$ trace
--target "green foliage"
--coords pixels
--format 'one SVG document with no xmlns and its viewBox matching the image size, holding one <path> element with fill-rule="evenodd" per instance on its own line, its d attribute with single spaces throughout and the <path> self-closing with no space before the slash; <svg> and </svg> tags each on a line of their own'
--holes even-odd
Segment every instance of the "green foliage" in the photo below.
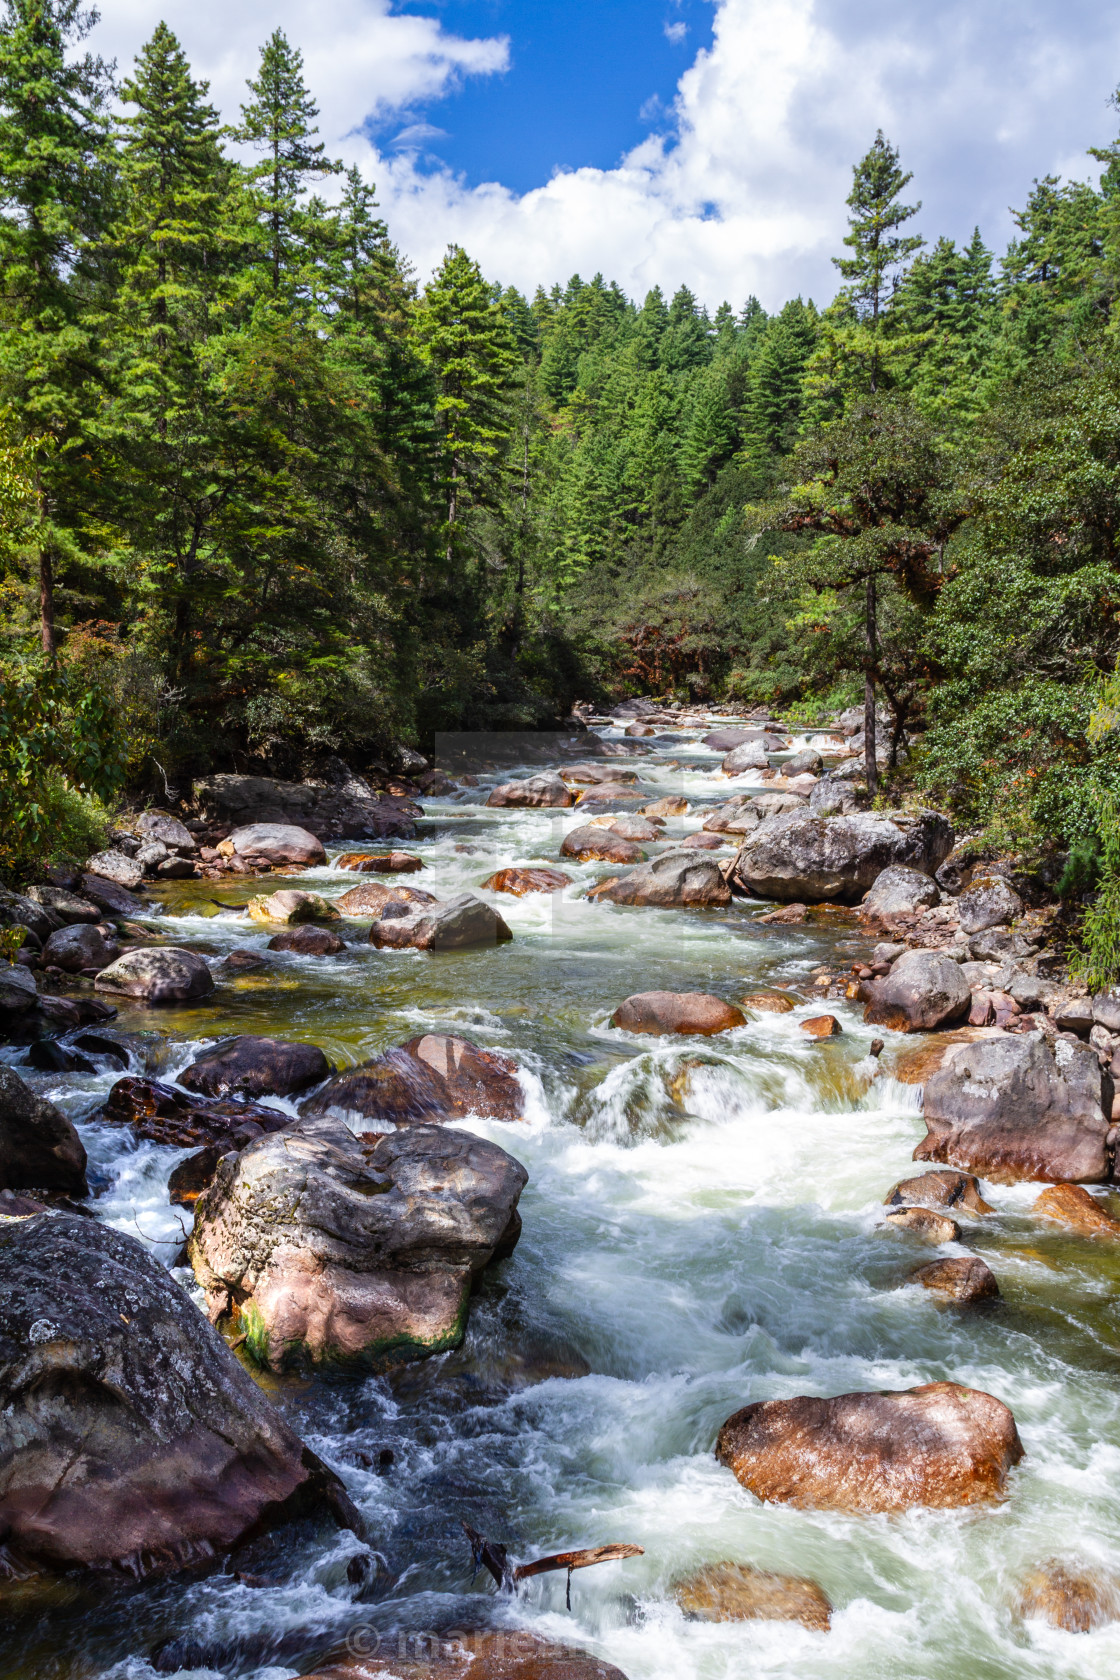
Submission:
<svg viewBox="0 0 1120 1680">
<path fill-rule="evenodd" d="M 1100 884 L 1094 901 L 1086 911 L 1081 928 L 1081 951 L 1071 964 L 1071 973 L 1095 992 L 1105 990 L 1120 981 L 1120 809 L 1114 796 L 1102 796 L 1098 803 L 1098 819 L 1101 842 L 1100 861 Z"/>
</svg>

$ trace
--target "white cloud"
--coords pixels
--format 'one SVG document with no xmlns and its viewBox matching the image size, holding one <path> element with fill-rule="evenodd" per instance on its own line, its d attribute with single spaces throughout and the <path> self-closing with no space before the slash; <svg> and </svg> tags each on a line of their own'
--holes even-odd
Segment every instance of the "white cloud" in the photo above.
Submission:
<svg viewBox="0 0 1120 1680">
<path fill-rule="evenodd" d="M 467 40 L 446 34 L 435 19 L 390 13 L 388 0 L 277 0 L 257 16 L 253 0 L 232 12 L 209 0 L 121 0 L 98 32 L 102 45 L 130 54 L 163 14 L 177 31 L 226 114 L 234 117 L 261 38 L 278 23 L 305 52 L 308 80 L 322 108 L 321 128 L 330 148 L 374 177 L 393 236 L 424 276 L 453 239 L 475 254 L 488 275 L 523 288 L 600 270 L 638 296 L 656 282 L 669 292 L 685 281 L 710 304 L 756 292 L 769 307 L 798 290 L 824 300 L 836 285 L 829 258 L 840 246 L 851 167 L 882 125 L 916 175 L 910 192 L 924 200 L 921 231 L 967 237 L 975 221 L 998 247 L 1010 231 L 1007 205 L 1024 203 L 1032 176 L 1057 168 L 1116 130 L 1105 100 L 1120 71 L 1120 15 L 1089 0 L 941 0 L 937 6 L 898 8 L 894 0 L 715 0 L 714 39 L 679 78 L 672 138 L 650 137 L 612 167 L 564 171 L 520 197 L 497 182 L 471 186 L 449 171 L 421 169 L 412 150 L 382 155 L 360 131 L 366 117 L 412 120 L 412 108 L 452 90 L 464 76 L 499 73 L 509 65 L 505 39 Z"/>
<path fill-rule="evenodd" d="M 683 43 L 688 31 L 687 25 L 682 21 L 672 22 L 664 25 L 664 35 L 673 44 Z"/>
</svg>

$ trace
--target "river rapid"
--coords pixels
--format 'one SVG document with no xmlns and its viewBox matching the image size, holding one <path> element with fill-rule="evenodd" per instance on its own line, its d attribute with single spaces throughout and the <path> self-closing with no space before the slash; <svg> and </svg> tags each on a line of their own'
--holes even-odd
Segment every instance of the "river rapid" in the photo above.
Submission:
<svg viewBox="0 0 1120 1680">
<path fill-rule="evenodd" d="M 270 968 L 223 980 L 200 1007 L 156 1011 L 122 1008 L 114 1027 L 143 1035 L 148 1070 L 172 1079 L 206 1041 L 242 1032 L 308 1040 L 344 1066 L 427 1030 L 456 1032 L 517 1059 L 528 1096 L 525 1122 L 464 1121 L 525 1163 L 524 1234 L 514 1256 L 486 1273 L 461 1350 L 383 1376 L 337 1381 L 254 1373 L 296 1430 L 343 1476 L 381 1560 L 373 1577 L 347 1579 L 358 1540 L 312 1525 L 258 1542 L 236 1570 L 107 1589 L 61 1584 L 54 1602 L 1 1628 L 3 1680 L 148 1680 L 157 1673 L 292 1680 L 349 1635 L 355 1650 L 394 1649 L 402 1631 L 508 1624 L 593 1650 L 635 1680 L 903 1680 L 1112 1680 L 1120 1670 L 1120 1624 L 1073 1636 L 1017 1612 L 1022 1577 L 1046 1558 L 1120 1570 L 1120 1261 L 1029 1216 L 1039 1187 L 983 1188 L 997 1213 L 963 1232 L 996 1273 L 1003 1300 L 979 1311 L 946 1307 L 906 1279 L 931 1250 L 883 1225 L 882 1201 L 924 1134 L 917 1088 L 876 1073 L 859 1005 L 830 1003 L 844 1036 L 813 1042 L 798 1027 L 812 1013 L 811 970 L 864 949 L 855 927 L 759 924 L 765 905 L 736 899 L 727 910 L 679 911 L 591 904 L 582 895 L 610 866 L 562 862 L 575 884 L 554 896 L 488 895 L 514 931 L 510 945 L 434 955 L 350 945 L 342 957 L 275 956 Z M 1027 1452 L 1002 1505 L 855 1517 L 758 1504 L 712 1456 L 719 1425 L 750 1400 L 902 1387 L 948 1378 L 991 1392 L 1012 1407 Z M 97 1217 L 145 1241 L 172 1267 L 190 1214 L 167 1203 L 166 1176 L 185 1152 L 152 1145 L 92 1116 L 119 1073 L 35 1075 L 12 1048 L 0 1053 L 77 1121 L 89 1154 Z M 509 865 L 556 864 L 560 838 L 587 813 L 484 809 L 487 788 L 423 804 L 417 884 L 445 899 Z M 670 1592 L 676 1576 L 723 1559 L 814 1578 L 835 1607 L 828 1633 L 785 1622 L 688 1622 Z M 715 1040 L 636 1038 L 609 1027 L 611 1011 L 631 992 L 711 991 L 731 1001 L 777 982 L 807 999 L 790 1015 L 761 1015 Z M 149 925 L 216 961 L 234 949 L 264 949 L 271 931 L 234 914 L 257 884 L 168 883 Z M 462 1520 L 522 1557 L 615 1541 L 640 1544 L 645 1555 L 575 1574 L 567 1612 L 563 1574 L 541 1576 L 511 1602 L 473 1572 Z M 665 830 L 678 840 L 731 792 L 752 791 L 748 776 L 729 784 L 696 730 L 634 762 L 648 799 L 683 790 L 694 809 Z M 362 879 L 328 866 L 286 881 L 335 897 Z M 154 1668 L 153 1650 L 178 1640 Z"/>
</svg>

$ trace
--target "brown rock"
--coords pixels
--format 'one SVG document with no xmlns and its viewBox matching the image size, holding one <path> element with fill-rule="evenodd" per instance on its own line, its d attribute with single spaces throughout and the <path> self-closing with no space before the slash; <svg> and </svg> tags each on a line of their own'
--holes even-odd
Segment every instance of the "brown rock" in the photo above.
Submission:
<svg viewBox="0 0 1120 1680">
<path fill-rule="evenodd" d="M 726 843 L 718 833 L 699 831 L 686 836 L 680 843 L 682 849 L 714 850 L 721 849 Z"/>
<path fill-rule="evenodd" d="M 86 1151 L 72 1122 L 51 1102 L 35 1095 L 15 1070 L 0 1063 L 0 1190 L 38 1189 L 86 1196 Z"/>
<path fill-rule="evenodd" d="M 192 1207 L 212 1182 L 221 1155 L 226 1152 L 229 1144 L 211 1144 L 180 1161 L 173 1169 L 168 1178 L 168 1197 L 173 1205 Z"/>
<path fill-rule="evenodd" d="M 403 906 L 391 902 L 370 927 L 369 941 L 378 948 L 434 950 L 457 949 L 482 945 L 496 945 L 513 939 L 512 932 L 497 911 L 473 894 L 464 893 L 447 900 L 428 905 Z"/>
<path fill-rule="evenodd" d="M 1067 1183 L 1053 1186 L 1043 1191 L 1034 1204 L 1033 1211 L 1048 1218 L 1059 1221 L 1080 1235 L 1095 1238 L 1101 1237 L 1114 1239 L 1120 1236 L 1120 1221 L 1104 1206 L 1080 1185 Z"/>
<path fill-rule="evenodd" d="M 672 1594 L 686 1616 L 692 1619 L 711 1622 L 726 1622 L 759 1619 L 797 1622 L 814 1631 L 823 1632 L 830 1628 L 831 1605 L 819 1586 L 812 1580 L 763 1571 L 748 1565 L 722 1562 L 707 1565 L 673 1583 Z"/>
<path fill-rule="evenodd" d="M 880 980 L 868 983 L 869 1002 L 864 1014 L 865 1022 L 889 1027 L 901 1032 L 928 1031 L 947 1025 L 967 1016 L 971 1001 L 970 989 L 958 963 L 934 951 L 913 950 L 907 952 L 895 962 L 889 974 Z"/>
<path fill-rule="evenodd" d="M 957 1507 L 1000 1498 L 1010 1469 L 1024 1453 L 1011 1411 L 993 1396 L 952 1383 L 939 1382 L 897 1392 L 858 1392 L 830 1398 L 802 1397 L 753 1403 L 732 1416 L 721 1429 L 715 1454 L 757 1498 L 819 1509 L 890 1511 L 914 1507 Z"/>
<path fill-rule="evenodd" d="M 666 819 L 687 814 L 691 808 L 689 802 L 682 796 L 666 796 L 647 804 L 639 809 L 639 815 L 649 819 Z"/>
<path fill-rule="evenodd" d="M 132 1126 L 138 1136 L 159 1143 L 189 1149 L 220 1142 L 225 1149 L 238 1149 L 257 1138 L 291 1124 L 291 1116 L 270 1107 L 229 1099 L 217 1099 L 189 1094 L 155 1080 L 126 1076 L 113 1085 L 102 1111 L 104 1120 Z"/>
<path fill-rule="evenodd" d="M 588 1652 L 542 1640 L 523 1629 L 452 1631 L 412 1636 L 402 1634 L 386 1644 L 376 1657 L 342 1655 L 318 1667 L 306 1680 L 627 1680 L 622 1671 Z"/>
<path fill-rule="evenodd" d="M 584 787 L 578 795 L 577 804 L 581 807 L 592 804 L 614 803 L 629 799 L 633 799 L 639 796 L 638 786 L 623 781 L 613 780 L 609 782 L 595 783 Z"/>
<path fill-rule="evenodd" d="M 598 817 L 591 817 L 589 827 L 606 827 L 623 839 L 638 843 L 656 841 L 662 838 L 658 826 L 644 818 L 634 815 L 605 814 Z"/>
<path fill-rule="evenodd" d="M 884 1200 L 884 1204 L 893 1207 L 912 1206 L 952 1208 L 978 1215 L 990 1213 L 995 1210 L 983 1200 L 976 1177 L 962 1172 L 947 1171 L 943 1172 L 930 1172 L 901 1181 L 891 1188 Z"/>
<path fill-rule="evenodd" d="M 608 828 L 586 825 L 573 830 L 566 835 L 560 849 L 562 856 L 573 857 L 581 861 L 599 860 L 622 864 L 639 863 L 644 857 L 644 853 L 637 845 L 615 834 Z"/>
<path fill-rule="evenodd" d="M 505 1120 L 518 1120 L 524 1117 L 524 1094 L 517 1077 L 517 1063 L 498 1050 L 485 1050 L 461 1037 L 426 1033 L 337 1075 L 306 1105 L 305 1113 L 351 1115 L 394 1125 L 431 1124 L 459 1119 L 469 1114 Z"/>
<path fill-rule="evenodd" d="M 913 1281 L 934 1292 L 944 1295 L 961 1304 L 970 1304 L 976 1301 L 999 1297 L 999 1290 L 995 1278 L 987 1265 L 976 1256 L 941 1258 L 917 1269 L 912 1275 Z"/>
<path fill-rule="evenodd" d="M 932 1244 L 941 1244 L 960 1240 L 960 1230 L 955 1221 L 930 1209 L 917 1206 L 904 1206 L 887 1213 L 886 1220 L 888 1225 Z"/>
<path fill-rule="evenodd" d="M 339 935 L 325 928 L 305 924 L 275 935 L 268 943 L 268 949 L 298 954 L 316 956 L 337 955 L 345 950 L 345 943 Z"/>
<path fill-rule="evenodd" d="M 1120 1619 L 1120 1593 L 1118 1583 L 1091 1569 L 1072 1569 L 1060 1560 L 1050 1559 L 1031 1571 L 1024 1581 L 1019 1604 L 1023 1617 L 1042 1619 L 1068 1632 L 1081 1633 Z"/>
<path fill-rule="evenodd" d="M 750 994 L 742 999 L 743 1006 L 754 1012 L 771 1013 L 787 1013 L 792 1011 L 800 1000 L 786 993 L 775 990 L 762 990 Z"/>
<path fill-rule="evenodd" d="M 919 1044 L 899 1049 L 892 1054 L 888 1066 L 891 1075 L 902 1082 L 910 1084 L 924 1084 L 928 1078 L 946 1063 L 960 1046 L 978 1042 L 993 1035 L 991 1030 L 962 1027 L 947 1030 Z"/>
<path fill-rule="evenodd" d="M 507 868 L 494 873 L 483 884 L 483 890 L 507 893 L 518 897 L 538 893 L 551 893 L 571 884 L 573 878 L 562 871 L 548 868 Z"/>
<path fill-rule="evenodd" d="M 815 1039 L 822 1039 L 842 1035 L 843 1029 L 841 1024 L 836 1017 L 830 1014 L 805 1019 L 799 1023 L 800 1030 Z"/>
<path fill-rule="evenodd" d="M 210 995 L 214 987 L 213 979 L 205 960 L 195 951 L 168 946 L 158 946 L 126 952 L 98 974 L 94 983 L 97 989 L 133 998 L 155 1007 L 199 1000 Z"/>
<path fill-rule="evenodd" d="M 295 925 L 318 921 L 339 920 L 339 912 L 319 894 L 295 889 L 285 889 L 269 895 L 252 897 L 246 906 L 250 917 L 254 921 L 287 923 Z"/>
<path fill-rule="evenodd" d="M 332 1070 L 321 1048 L 306 1043 L 243 1035 L 220 1041 L 201 1053 L 178 1077 L 177 1082 L 188 1090 L 208 1097 L 277 1095 L 286 1096 L 302 1092 L 326 1079 Z"/>
<path fill-rule="evenodd" d="M 422 859 L 405 851 L 394 850 L 387 854 L 349 853 L 340 855 L 335 861 L 335 868 L 365 873 L 388 873 L 392 874 L 417 872 L 424 867 Z"/>
<path fill-rule="evenodd" d="M 730 889 L 718 863 L 706 855 L 676 849 L 663 854 L 652 862 L 635 867 L 604 890 L 603 897 L 617 904 L 680 908 L 689 907 L 726 906 L 730 901 Z"/>
<path fill-rule="evenodd" d="M 321 840 L 307 830 L 291 824 L 258 822 L 235 829 L 219 847 L 220 852 L 229 847 L 228 855 L 236 855 L 249 861 L 273 864 L 297 863 L 308 865 L 320 865 L 326 863 L 326 853 Z"/>
<path fill-rule="evenodd" d="M 710 994 L 694 993 L 651 992 L 629 996 L 616 1010 L 611 1018 L 611 1024 L 620 1029 L 642 1034 L 678 1033 L 709 1036 L 746 1024 L 746 1018 L 740 1009 Z"/>
<path fill-rule="evenodd" d="M 808 906 L 801 903 L 790 903 L 767 913 L 757 918 L 760 922 L 767 923 L 800 925 L 808 920 Z"/>
<path fill-rule="evenodd" d="M 564 782 L 579 785 L 603 783 L 629 784 L 636 785 L 638 780 L 637 772 L 627 770 L 615 764 L 608 766 L 598 764 L 581 762 L 571 766 L 566 766 L 559 772 Z"/>
<path fill-rule="evenodd" d="M 386 885 L 379 882 L 367 882 L 347 891 L 336 902 L 336 907 L 343 915 L 355 917 L 375 917 L 381 915 L 386 905 L 391 902 L 422 905 L 437 903 L 436 896 L 425 891 L 402 884 Z"/>
<path fill-rule="evenodd" d="M 568 808 L 574 803 L 573 796 L 557 772 L 550 771 L 527 779 L 496 786 L 487 797 L 486 804 L 490 807 Z"/>
</svg>

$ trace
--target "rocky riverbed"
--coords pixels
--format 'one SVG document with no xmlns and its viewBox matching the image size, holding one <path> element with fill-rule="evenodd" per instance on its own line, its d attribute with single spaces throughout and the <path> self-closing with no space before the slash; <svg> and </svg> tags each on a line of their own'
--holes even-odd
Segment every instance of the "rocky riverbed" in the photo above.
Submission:
<svg viewBox="0 0 1120 1680">
<path fill-rule="evenodd" d="M 861 811 L 852 727 L 793 737 L 768 720 L 669 715 L 639 706 L 566 742 L 554 759 L 372 786 L 342 774 L 316 788 L 213 777 L 188 809 L 137 818 L 79 875 L 0 896 L 2 920 L 28 929 L 22 961 L 0 974 L 0 1495 L 6 1676 L 469 1676 L 471 1680 L 788 1676 L 1105 1676 L 1120 1659 L 1120 1437 L 1113 1059 L 1120 1044 L 1120 1001 L 1075 995 L 1052 958 L 1046 909 L 1006 872 L 969 858 L 938 813 Z M 641 1553 L 498 1590 L 462 1524 L 509 1551 L 497 1574 L 545 1555 L 621 1542 Z"/>
</svg>

